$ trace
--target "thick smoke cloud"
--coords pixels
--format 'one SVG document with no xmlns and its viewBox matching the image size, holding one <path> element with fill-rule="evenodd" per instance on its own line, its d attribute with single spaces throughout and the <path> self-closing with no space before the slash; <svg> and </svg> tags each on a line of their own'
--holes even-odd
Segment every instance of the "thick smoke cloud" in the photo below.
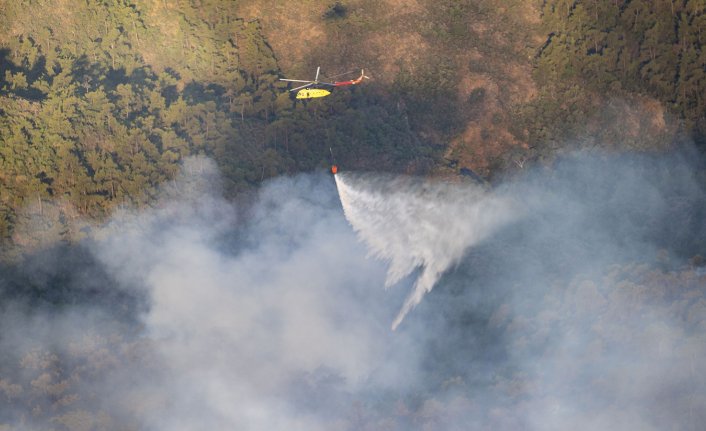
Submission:
<svg viewBox="0 0 706 431">
<path fill-rule="evenodd" d="M 264 186 L 251 206 L 238 206 L 221 198 L 215 166 L 205 158 L 186 161 L 183 178 L 165 189 L 162 201 L 152 210 L 119 212 L 89 243 L 28 257 L 23 264 L 3 269 L 0 366 L 0 429 L 174 429 L 311 430 L 612 429 L 616 430 L 695 429 L 706 419 L 705 373 L 706 273 L 697 254 L 704 254 L 704 192 L 695 159 L 690 155 L 605 158 L 585 155 L 568 157 L 549 170 L 538 169 L 492 189 L 362 174 L 344 176 L 343 209 L 333 179 L 320 173 L 277 179 Z M 393 333 L 389 328 L 403 303 L 417 305 Z M 404 297 L 419 287 L 426 270 L 432 275 L 419 296 Z M 31 294 L 22 295 L 22 286 L 31 286 Z M 61 285 L 61 293 L 46 294 Z"/>
<path fill-rule="evenodd" d="M 365 253 L 340 215 L 330 177 L 318 175 L 273 181 L 263 190 L 255 207 L 239 227 L 234 229 L 234 208 L 215 196 L 204 195 L 204 187 L 191 183 L 187 188 L 198 192 L 198 197 L 189 196 L 187 202 L 167 203 L 164 208 L 145 214 L 129 214 L 114 221 L 108 239 L 98 247 L 98 254 L 119 280 L 128 273 L 127 283 L 138 277 L 150 293 L 150 310 L 144 317 L 145 328 L 165 366 L 163 381 L 155 382 L 167 389 L 169 408 L 147 416 L 150 429 L 199 429 L 207 427 L 246 429 L 325 429 L 330 419 L 318 417 L 321 410 L 313 400 L 328 403 L 344 402 L 346 392 L 359 390 L 379 373 L 381 383 L 397 384 L 395 376 L 382 371 L 387 364 L 379 359 L 390 357 L 403 340 L 395 340 L 383 327 L 387 314 L 374 293 L 382 275 L 383 265 L 364 258 Z M 316 415 L 300 407 L 310 405 Z"/>
</svg>

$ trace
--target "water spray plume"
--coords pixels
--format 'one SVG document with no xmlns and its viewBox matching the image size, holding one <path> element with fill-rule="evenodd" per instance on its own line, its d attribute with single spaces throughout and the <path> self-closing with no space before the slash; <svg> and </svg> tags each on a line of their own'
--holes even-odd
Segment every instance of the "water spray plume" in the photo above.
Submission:
<svg viewBox="0 0 706 431">
<path fill-rule="evenodd" d="M 363 242 L 368 246 L 372 256 L 389 261 L 389 266 L 385 286 L 389 287 L 397 283 L 416 269 L 421 267 L 421 272 L 392 325 L 393 331 L 397 328 L 409 311 L 419 304 L 425 294 L 431 290 L 444 272 L 459 261 L 467 249 L 485 239 L 498 228 L 517 217 L 518 211 L 508 198 L 488 192 L 478 185 L 441 183 L 406 177 L 384 177 L 348 173 L 335 175 L 337 186 L 345 217 Z"/>
</svg>

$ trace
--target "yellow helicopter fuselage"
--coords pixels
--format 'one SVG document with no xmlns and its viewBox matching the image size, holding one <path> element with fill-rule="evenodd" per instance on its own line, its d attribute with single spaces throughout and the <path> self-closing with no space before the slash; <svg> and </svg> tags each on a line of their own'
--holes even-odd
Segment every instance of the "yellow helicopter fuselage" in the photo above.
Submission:
<svg viewBox="0 0 706 431">
<path fill-rule="evenodd" d="M 297 92 L 296 99 L 303 99 L 318 98 L 327 96 L 331 94 L 329 90 L 318 88 L 305 88 Z"/>
</svg>

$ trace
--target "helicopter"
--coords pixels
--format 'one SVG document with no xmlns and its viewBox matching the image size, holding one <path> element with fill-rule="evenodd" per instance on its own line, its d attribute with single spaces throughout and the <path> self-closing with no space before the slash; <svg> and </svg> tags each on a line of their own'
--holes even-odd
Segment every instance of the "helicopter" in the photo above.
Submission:
<svg viewBox="0 0 706 431">
<path fill-rule="evenodd" d="M 363 68 L 359 77 L 355 79 L 346 81 L 324 82 L 319 82 L 320 67 L 317 67 L 315 78 L 313 81 L 309 80 L 302 80 L 281 78 L 280 81 L 304 83 L 305 84 L 290 90 L 290 92 L 297 91 L 296 98 L 299 99 L 308 99 L 324 97 L 330 95 L 334 88 L 338 87 L 355 85 L 359 84 L 365 79 L 371 79 L 365 75 Z M 345 75 L 353 72 L 348 72 L 337 76 Z"/>
</svg>

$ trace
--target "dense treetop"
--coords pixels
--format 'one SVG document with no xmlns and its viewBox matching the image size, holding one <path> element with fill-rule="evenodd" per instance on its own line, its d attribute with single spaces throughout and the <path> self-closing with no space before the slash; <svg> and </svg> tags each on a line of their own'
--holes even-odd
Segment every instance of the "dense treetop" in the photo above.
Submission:
<svg viewBox="0 0 706 431">
<path fill-rule="evenodd" d="M 224 174 L 226 192 L 233 195 L 275 175 L 323 167 L 329 163 L 329 147 L 347 168 L 454 174 L 467 167 L 486 177 L 550 158 L 570 145 L 639 150 L 665 148 L 678 137 L 690 137 L 703 144 L 706 127 L 706 54 L 703 50 L 706 4 L 698 0 L 652 2 L 647 0 L 510 2 L 493 0 L 435 1 L 417 0 L 400 9 L 393 0 L 311 1 L 303 8 L 288 8 L 252 0 L 237 2 L 212 0 L 85 2 L 25 0 L 3 3 L 0 13 L 0 95 L 0 240 L 22 245 L 82 235 L 82 220 L 102 218 L 118 205 L 152 204 L 160 184 L 173 178 L 183 157 L 200 153 L 214 158 Z M 329 98 L 305 103 L 295 101 L 278 77 L 308 77 L 319 64 L 327 75 L 365 65 L 374 79 L 361 88 L 336 92 Z"/>
<path fill-rule="evenodd" d="M 601 105 L 589 99 L 599 96 L 603 99 L 649 97 L 662 103 L 660 107 L 653 107 L 652 111 L 664 109 L 674 119 L 681 131 L 703 145 L 706 135 L 706 54 L 703 48 L 706 37 L 706 3 L 700 0 L 666 1 L 619 0 L 606 2 L 557 0 L 544 2 L 542 9 L 543 25 L 548 38 L 537 54 L 535 78 L 544 91 L 535 103 L 542 106 L 539 111 L 533 110 L 531 115 L 560 115 L 567 110 L 569 116 L 591 115 L 591 109 Z M 551 131 L 534 129 L 542 135 L 530 138 L 537 140 L 566 138 L 567 131 L 554 126 Z M 633 146 L 649 147 L 656 144 L 644 139 Z M 552 102 L 564 103 L 561 107 L 551 107 Z M 630 140 L 630 136 L 622 135 L 623 140 Z M 645 111 L 649 111 L 649 106 L 642 105 Z M 648 117 L 651 113 L 645 112 L 642 117 Z M 665 141 L 667 136 L 658 136 Z"/>
<path fill-rule="evenodd" d="M 280 74 L 274 53 L 262 35 L 260 23 L 236 18 L 232 2 L 181 2 L 177 5 L 147 2 L 85 2 L 62 5 L 52 2 L 23 1 L 4 5 L 0 20 L 11 24 L 0 37 L 0 141 L 0 193 L 0 236 L 22 245 L 40 240 L 44 231 L 50 237 L 70 238 L 77 234 L 73 219 L 104 216 L 117 204 L 145 205 L 153 201 L 159 184 L 172 178 L 185 155 L 205 154 L 217 160 L 226 178 L 226 189 L 230 194 L 247 188 L 273 175 L 310 169 L 327 164 L 330 146 L 335 150 L 344 142 L 352 144 L 349 155 L 344 149 L 339 156 L 354 161 L 379 152 L 378 162 L 387 165 L 401 159 L 409 160 L 423 153 L 403 116 L 385 109 L 379 97 L 345 93 L 333 96 L 324 108 L 295 102 L 277 80 Z M 371 106 L 367 110 L 355 109 L 355 105 Z"/>
</svg>

